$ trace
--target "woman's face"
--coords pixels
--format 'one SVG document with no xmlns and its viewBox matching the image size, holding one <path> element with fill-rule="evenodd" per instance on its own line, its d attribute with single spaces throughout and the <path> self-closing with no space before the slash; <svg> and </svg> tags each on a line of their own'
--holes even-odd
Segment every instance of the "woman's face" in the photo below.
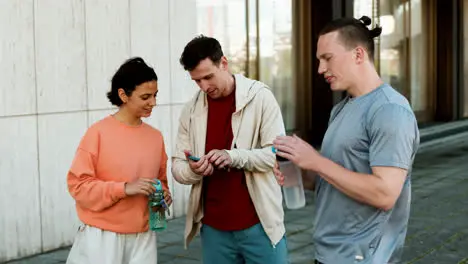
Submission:
<svg viewBox="0 0 468 264">
<path fill-rule="evenodd" d="M 137 86 L 130 96 L 126 96 L 123 89 L 119 89 L 119 94 L 121 98 L 124 103 L 123 105 L 129 113 L 139 118 L 144 117 L 148 117 L 151 115 L 153 107 L 156 105 L 156 97 L 158 92 L 158 88 L 157 81 L 150 81 L 141 84 Z"/>
</svg>

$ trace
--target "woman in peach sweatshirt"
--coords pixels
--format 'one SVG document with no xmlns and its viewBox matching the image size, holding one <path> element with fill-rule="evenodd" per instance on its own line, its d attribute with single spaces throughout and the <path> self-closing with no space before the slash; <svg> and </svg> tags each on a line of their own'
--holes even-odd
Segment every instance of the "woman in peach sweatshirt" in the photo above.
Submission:
<svg viewBox="0 0 468 264">
<path fill-rule="evenodd" d="M 108 116 L 92 125 L 81 140 L 67 177 L 69 192 L 76 202 L 76 207 L 79 218 L 83 224 L 79 229 L 66 264 L 147 264 L 157 264 L 157 255 L 156 234 L 148 229 L 149 212 L 148 207 L 148 195 L 155 190 L 152 185 L 157 177 L 161 181 L 166 194 L 165 198 L 168 205 L 172 202 L 167 183 L 166 171 L 167 159 L 163 138 L 160 131 L 143 122 L 141 118 L 150 116 L 153 108 L 156 104 L 156 97 L 158 90 L 156 73 L 140 58 L 131 58 L 121 65 L 113 77 L 111 90 L 107 95 L 110 102 L 120 108 L 115 114 Z"/>
</svg>

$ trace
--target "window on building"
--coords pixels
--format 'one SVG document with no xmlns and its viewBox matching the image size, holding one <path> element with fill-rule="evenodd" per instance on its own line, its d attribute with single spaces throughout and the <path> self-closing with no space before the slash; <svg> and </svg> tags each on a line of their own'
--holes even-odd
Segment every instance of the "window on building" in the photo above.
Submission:
<svg viewBox="0 0 468 264">
<path fill-rule="evenodd" d="M 240 73 L 245 75 L 248 73 L 247 46 L 247 29 L 245 24 L 247 12 L 246 1 L 242 0 L 217 1 L 197 0 L 197 30 L 199 34 L 214 37 L 219 41 L 222 46 L 224 54 L 229 60 L 231 70 L 235 73 Z M 245 23 L 239 23 L 243 21 Z"/>
<path fill-rule="evenodd" d="M 293 86 L 293 74 L 292 70 L 293 64 L 292 58 L 293 53 L 292 44 L 292 0 L 259 0 L 259 79 L 271 87 L 282 110 L 285 124 L 287 130 L 291 131 L 295 129 L 295 114 L 296 90 Z"/>
<path fill-rule="evenodd" d="M 272 90 L 282 110 L 285 125 L 288 132 L 296 129 L 295 122 L 296 118 L 295 95 L 296 90 L 293 86 L 292 57 L 293 50 L 292 45 L 293 32 L 292 23 L 292 0 L 227 0 L 221 1 L 197 0 L 197 29 L 200 34 L 214 37 L 220 41 L 226 56 L 230 62 L 230 66 L 233 73 L 241 73 L 251 78 L 260 80 L 268 85 Z"/>
<path fill-rule="evenodd" d="M 367 15 L 373 19 L 373 25 L 378 24 L 382 26 L 382 33 L 379 39 L 376 40 L 376 55 L 375 53 L 376 66 L 383 80 L 407 97 L 418 117 L 419 121 L 429 121 L 432 117 L 432 83 L 428 73 L 431 66 L 429 33 L 431 29 L 431 25 L 429 17 L 429 1 L 413 0 L 354 0 L 354 17 L 359 18 L 363 15 Z"/>
</svg>

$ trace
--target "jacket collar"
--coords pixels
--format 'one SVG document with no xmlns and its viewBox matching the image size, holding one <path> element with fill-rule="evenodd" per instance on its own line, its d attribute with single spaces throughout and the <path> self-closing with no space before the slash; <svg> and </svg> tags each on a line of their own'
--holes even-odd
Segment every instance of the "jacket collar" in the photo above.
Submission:
<svg viewBox="0 0 468 264">
<path fill-rule="evenodd" d="M 236 88 L 235 90 L 236 96 L 235 94 L 236 100 L 236 112 L 241 111 L 255 96 L 261 89 L 265 87 L 261 82 L 247 78 L 240 74 L 234 74 Z M 200 90 L 197 94 L 194 104 L 195 108 L 208 108 L 207 95 Z"/>
</svg>

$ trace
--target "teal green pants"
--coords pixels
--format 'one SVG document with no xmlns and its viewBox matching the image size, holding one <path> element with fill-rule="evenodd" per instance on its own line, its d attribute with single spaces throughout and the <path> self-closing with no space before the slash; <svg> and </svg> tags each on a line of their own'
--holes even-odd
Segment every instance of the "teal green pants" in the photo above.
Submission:
<svg viewBox="0 0 468 264">
<path fill-rule="evenodd" d="M 286 239 L 284 236 L 277 245 L 273 246 L 270 240 L 267 236 L 261 224 L 257 224 L 247 229 L 238 231 L 220 231 L 204 224 L 201 230 L 201 236 L 203 260 L 203 264 L 284 264 L 289 263 L 286 243 Z"/>
</svg>

